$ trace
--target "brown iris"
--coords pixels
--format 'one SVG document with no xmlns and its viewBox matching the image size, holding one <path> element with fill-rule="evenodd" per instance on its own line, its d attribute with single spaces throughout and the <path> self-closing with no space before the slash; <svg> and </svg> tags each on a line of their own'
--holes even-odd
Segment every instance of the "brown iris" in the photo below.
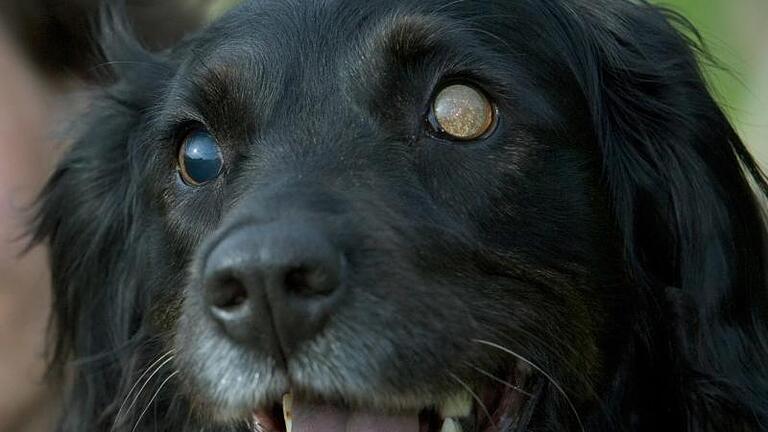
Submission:
<svg viewBox="0 0 768 432">
<path fill-rule="evenodd" d="M 494 124 L 495 110 L 493 105 L 484 94 L 472 86 L 461 84 L 454 84 L 444 88 L 438 93 L 433 102 L 431 118 L 433 125 L 437 130 L 453 139 L 462 140 L 473 140 L 484 136 L 490 131 Z"/>
</svg>

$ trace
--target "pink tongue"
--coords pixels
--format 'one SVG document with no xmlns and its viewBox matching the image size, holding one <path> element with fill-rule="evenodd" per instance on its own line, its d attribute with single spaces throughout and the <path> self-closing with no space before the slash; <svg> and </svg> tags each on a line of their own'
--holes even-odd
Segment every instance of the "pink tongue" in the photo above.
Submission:
<svg viewBox="0 0 768 432">
<path fill-rule="evenodd" d="M 419 432 L 419 421 L 417 415 L 403 416 L 391 416 L 387 415 L 353 412 L 330 406 L 317 406 L 294 401 L 292 409 L 293 425 L 292 432 Z"/>
</svg>

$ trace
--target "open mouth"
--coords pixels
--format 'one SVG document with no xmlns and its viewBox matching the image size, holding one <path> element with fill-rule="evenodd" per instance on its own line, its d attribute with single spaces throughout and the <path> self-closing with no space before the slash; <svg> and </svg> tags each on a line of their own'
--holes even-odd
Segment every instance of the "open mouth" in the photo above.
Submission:
<svg viewBox="0 0 768 432">
<path fill-rule="evenodd" d="M 517 423 L 523 407 L 531 395 L 523 389 L 522 376 L 509 382 L 498 381 L 477 392 L 463 392 L 440 403 L 417 412 L 395 413 L 382 413 L 359 411 L 340 406 L 320 404 L 299 400 L 289 393 L 284 396 L 282 402 L 265 409 L 261 409 L 254 412 L 251 425 L 252 432 L 468 432 L 472 431 L 493 432 L 508 430 Z"/>
</svg>

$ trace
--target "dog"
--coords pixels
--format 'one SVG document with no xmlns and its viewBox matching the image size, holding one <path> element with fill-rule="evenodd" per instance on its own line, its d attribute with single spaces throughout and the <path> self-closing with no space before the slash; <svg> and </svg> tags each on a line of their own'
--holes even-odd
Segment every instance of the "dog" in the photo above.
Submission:
<svg viewBox="0 0 768 432">
<path fill-rule="evenodd" d="M 640 0 L 378 0 L 248 1 L 165 52 L 148 52 L 134 38 L 117 4 L 103 13 L 102 39 L 113 77 L 80 125 L 78 137 L 43 191 L 34 228 L 36 241 L 50 244 L 54 295 L 52 373 L 70 378 L 59 431 L 471 432 L 475 431 L 768 431 L 768 289 L 766 285 L 766 226 L 761 203 L 768 189 L 765 177 L 707 88 L 698 59 L 706 55 L 693 28 L 678 14 Z"/>
</svg>

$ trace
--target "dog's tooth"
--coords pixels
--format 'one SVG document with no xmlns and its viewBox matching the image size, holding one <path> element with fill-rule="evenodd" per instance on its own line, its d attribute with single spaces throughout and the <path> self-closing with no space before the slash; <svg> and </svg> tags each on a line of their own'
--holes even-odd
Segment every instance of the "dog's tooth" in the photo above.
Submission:
<svg viewBox="0 0 768 432">
<path fill-rule="evenodd" d="M 438 411 L 442 418 L 461 418 L 469 416 L 472 411 L 473 401 L 472 397 L 469 393 L 463 392 L 444 400 L 438 407 Z"/>
<path fill-rule="evenodd" d="M 286 427 L 286 432 L 292 432 L 292 395 L 289 393 L 283 396 L 282 404 L 284 419 Z"/>
<path fill-rule="evenodd" d="M 442 426 L 440 432 L 462 432 L 462 430 L 461 426 L 458 421 L 455 420 L 451 418 L 446 418 L 444 421 Z"/>
</svg>

